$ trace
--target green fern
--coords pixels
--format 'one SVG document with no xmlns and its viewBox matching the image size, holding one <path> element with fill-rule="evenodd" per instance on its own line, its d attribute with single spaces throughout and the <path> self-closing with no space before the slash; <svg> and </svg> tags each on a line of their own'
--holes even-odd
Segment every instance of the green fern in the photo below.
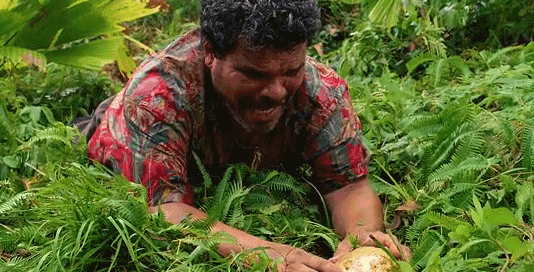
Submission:
<svg viewBox="0 0 534 272">
<path fill-rule="evenodd" d="M 426 62 L 433 61 L 437 60 L 437 56 L 433 54 L 429 53 L 422 53 L 411 59 L 406 64 L 406 66 L 408 70 L 408 75 L 411 75 L 414 70 L 420 65 L 421 65 Z"/>
<path fill-rule="evenodd" d="M 528 171 L 532 171 L 534 167 L 534 122 L 531 121 L 527 123 L 521 136 L 521 146 L 522 166 Z"/>
<path fill-rule="evenodd" d="M 475 122 L 476 111 L 475 107 L 464 99 L 459 102 L 452 103 L 439 113 L 439 118 L 424 118 L 412 123 L 408 128 L 417 129 L 430 125 L 438 127 L 431 145 L 426 148 L 423 154 L 420 173 L 423 186 L 429 186 L 429 188 L 440 188 L 439 183 L 443 180 L 451 180 L 456 175 L 461 173 L 465 170 L 474 170 L 487 169 L 489 166 L 487 161 L 482 167 L 479 162 L 471 158 L 478 156 L 481 152 L 485 142 L 483 136 Z"/>
<path fill-rule="evenodd" d="M 207 211 L 208 215 L 208 220 L 214 222 L 218 220 L 222 219 L 223 214 L 223 210 L 225 206 L 225 196 L 226 196 L 232 174 L 234 171 L 234 167 L 230 166 L 225 172 L 223 178 L 219 183 L 215 192 L 215 194 L 211 202 Z"/>
<path fill-rule="evenodd" d="M 0 203 L 0 214 L 6 215 L 14 210 L 24 203 L 26 201 L 30 199 L 34 196 L 34 193 L 25 191 L 26 192 L 21 192 L 13 196 L 2 203 Z"/>
<path fill-rule="evenodd" d="M 407 230 L 406 233 L 406 239 L 409 244 L 416 244 L 418 239 L 420 238 L 420 234 L 429 226 L 429 221 L 427 217 L 423 215 L 419 216 L 418 216 Z"/>
<path fill-rule="evenodd" d="M 71 149 L 73 142 L 74 128 L 70 128 L 65 126 L 61 126 L 57 127 L 50 127 L 43 130 L 19 147 L 19 150 L 29 149 L 33 146 L 44 142 L 45 143 L 50 144 L 54 143 L 65 146 L 66 149 Z"/>
<path fill-rule="evenodd" d="M 429 177 L 429 182 L 432 183 L 436 181 L 443 180 L 451 180 L 452 178 L 465 171 L 473 172 L 474 171 L 479 171 L 483 172 L 488 169 L 493 165 L 495 165 L 498 161 L 493 158 L 486 158 L 482 156 L 473 156 L 475 157 L 470 157 L 458 163 L 454 162 L 444 164 L 438 169 L 432 173 Z"/>
<path fill-rule="evenodd" d="M 6 109 L 6 103 L 2 101 L 0 104 L 0 140 L 2 140 L 2 146 L 0 151 L 4 151 L 0 155 L 7 155 L 8 152 L 14 150 L 18 144 L 16 137 L 15 129 L 16 125 L 15 126 L 14 118 L 10 112 Z"/>
<path fill-rule="evenodd" d="M 464 221 L 455 218 L 442 214 L 435 212 L 429 211 L 426 215 L 428 219 L 429 222 L 432 223 L 436 224 L 440 227 L 446 228 L 450 231 L 452 231 L 456 229 L 459 225 L 465 226 L 467 228 L 472 228 L 472 226 Z"/>
<path fill-rule="evenodd" d="M 416 269 L 421 269 L 427 266 L 427 263 L 433 254 L 440 254 L 443 246 L 445 242 L 443 238 L 437 231 L 433 230 L 427 230 L 419 234 L 419 240 L 412 254 L 412 258 L 411 262 L 412 266 Z"/>
</svg>

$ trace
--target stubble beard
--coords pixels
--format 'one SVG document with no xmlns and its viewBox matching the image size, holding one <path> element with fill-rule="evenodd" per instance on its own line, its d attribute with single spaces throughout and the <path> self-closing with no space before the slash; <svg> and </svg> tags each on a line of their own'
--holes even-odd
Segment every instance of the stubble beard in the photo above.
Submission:
<svg viewBox="0 0 534 272">
<path fill-rule="evenodd" d="M 255 125 L 248 123 L 250 122 L 245 121 L 241 114 L 240 114 L 226 101 L 225 100 L 225 105 L 233 119 L 237 122 L 246 133 L 268 133 L 273 131 L 276 126 L 280 121 L 280 120 L 284 114 L 282 114 L 280 118 L 274 122 L 264 125 Z M 286 108 L 285 106 L 282 106 L 282 110 L 285 112 Z"/>
</svg>

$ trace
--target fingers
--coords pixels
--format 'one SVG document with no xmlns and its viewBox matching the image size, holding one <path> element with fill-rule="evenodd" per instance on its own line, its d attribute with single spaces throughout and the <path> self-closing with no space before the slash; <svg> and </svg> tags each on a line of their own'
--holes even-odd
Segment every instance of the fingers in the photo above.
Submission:
<svg viewBox="0 0 534 272">
<path fill-rule="evenodd" d="M 344 239 L 338 246 L 332 258 L 331 258 L 328 260 L 334 263 L 342 256 L 350 252 L 353 248 L 351 244 L 349 239 Z"/>
<path fill-rule="evenodd" d="M 308 271 L 319 272 L 343 272 L 343 270 L 335 265 L 331 262 L 319 257 L 312 254 L 299 249 L 294 249 L 289 251 L 285 258 L 283 265 L 278 267 L 278 271 L 291 272 L 304 272 Z"/>
<path fill-rule="evenodd" d="M 372 236 L 385 247 L 398 259 L 407 261 L 411 260 L 411 249 L 406 246 L 402 245 L 396 236 L 391 236 L 382 232 L 378 231 L 370 233 L 368 237 L 362 241 L 362 245 L 371 246 L 377 246 L 373 239 L 370 237 Z"/>
<path fill-rule="evenodd" d="M 411 253 L 411 249 L 409 247 L 402 245 L 401 248 L 401 252 L 402 252 L 404 256 L 403 260 L 406 261 L 411 261 L 412 258 Z"/>
<path fill-rule="evenodd" d="M 322 258 L 316 257 L 316 259 L 310 261 L 305 263 L 308 267 L 312 269 L 311 271 L 328 272 L 343 272 L 343 270 L 335 265 L 335 264 Z"/>
</svg>

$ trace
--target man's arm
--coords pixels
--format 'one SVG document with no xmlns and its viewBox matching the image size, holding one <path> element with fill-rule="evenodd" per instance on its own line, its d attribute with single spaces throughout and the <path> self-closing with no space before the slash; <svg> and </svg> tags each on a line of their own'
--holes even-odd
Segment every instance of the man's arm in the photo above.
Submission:
<svg viewBox="0 0 534 272">
<path fill-rule="evenodd" d="M 257 247 L 270 247 L 271 245 L 266 241 L 248 234 L 245 232 L 231 227 L 220 222 L 217 222 L 210 230 L 215 233 L 220 231 L 224 231 L 237 239 L 238 243 L 236 244 L 220 244 L 219 251 L 223 256 L 228 256 L 232 254 L 238 253 L 246 249 L 251 249 Z M 198 209 L 183 203 L 167 203 L 161 204 L 161 208 L 166 218 L 167 223 L 179 224 L 182 220 L 188 216 L 190 216 L 192 220 L 199 220 L 207 218 L 207 214 Z M 158 211 L 158 206 L 151 206 L 150 210 L 154 213 Z"/>
<path fill-rule="evenodd" d="M 278 266 L 278 271 L 292 271 L 296 272 L 303 271 L 334 272 L 341 272 L 343 271 L 331 262 L 299 249 L 287 245 L 270 242 L 264 240 L 237 229 L 231 227 L 218 221 L 210 230 L 214 233 L 223 231 L 237 239 L 237 243 L 220 244 L 218 251 L 224 256 L 228 256 L 250 249 L 261 247 L 267 248 L 266 252 L 275 260 L 282 258 L 285 260 Z M 161 205 L 162 210 L 165 215 L 167 221 L 174 224 L 179 224 L 181 220 L 190 215 L 192 220 L 200 219 L 207 219 L 207 214 L 187 204 L 179 203 L 166 203 Z M 150 207 L 151 212 L 158 212 L 158 207 L 156 206 Z"/>
<path fill-rule="evenodd" d="M 349 234 L 358 235 L 360 233 L 365 234 L 383 229 L 383 220 L 382 205 L 380 200 L 369 184 L 369 181 L 365 178 L 325 195 L 325 199 L 332 213 L 332 219 L 335 229 L 344 237 Z"/>
<path fill-rule="evenodd" d="M 354 236 L 363 245 L 373 245 L 376 243 L 368 236 L 371 234 L 381 243 L 390 250 L 392 254 L 399 258 L 410 259 L 410 249 L 397 242 L 396 237 L 391 237 L 383 232 L 383 214 L 381 201 L 371 187 L 367 178 L 363 178 L 357 181 L 325 195 L 325 199 L 332 214 L 332 219 L 335 229 L 345 238 L 340 244 L 332 260 L 334 260 L 347 253 L 352 249 L 349 238 L 349 234 Z M 399 244 L 400 248 L 395 245 Z"/>
</svg>

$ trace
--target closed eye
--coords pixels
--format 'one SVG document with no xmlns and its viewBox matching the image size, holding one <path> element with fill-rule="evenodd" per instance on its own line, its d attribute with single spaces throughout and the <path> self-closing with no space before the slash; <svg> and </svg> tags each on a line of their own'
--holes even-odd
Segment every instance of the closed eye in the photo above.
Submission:
<svg viewBox="0 0 534 272">
<path fill-rule="evenodd" d="M 293 77 L 297 75 L 298 75 L 299 71 L 300 73 L 301 68 L 297 69 L 288 70 L 284 75 L 288 77 Z"/>
<path fill-rule="evenodd" d="M 243 74 L 249 78 L 254 79 L 261 79 L 266 78 L 266 75 L 264 73 L 250 69 L 240 69 L 239 71 Z"/>
</svg>

